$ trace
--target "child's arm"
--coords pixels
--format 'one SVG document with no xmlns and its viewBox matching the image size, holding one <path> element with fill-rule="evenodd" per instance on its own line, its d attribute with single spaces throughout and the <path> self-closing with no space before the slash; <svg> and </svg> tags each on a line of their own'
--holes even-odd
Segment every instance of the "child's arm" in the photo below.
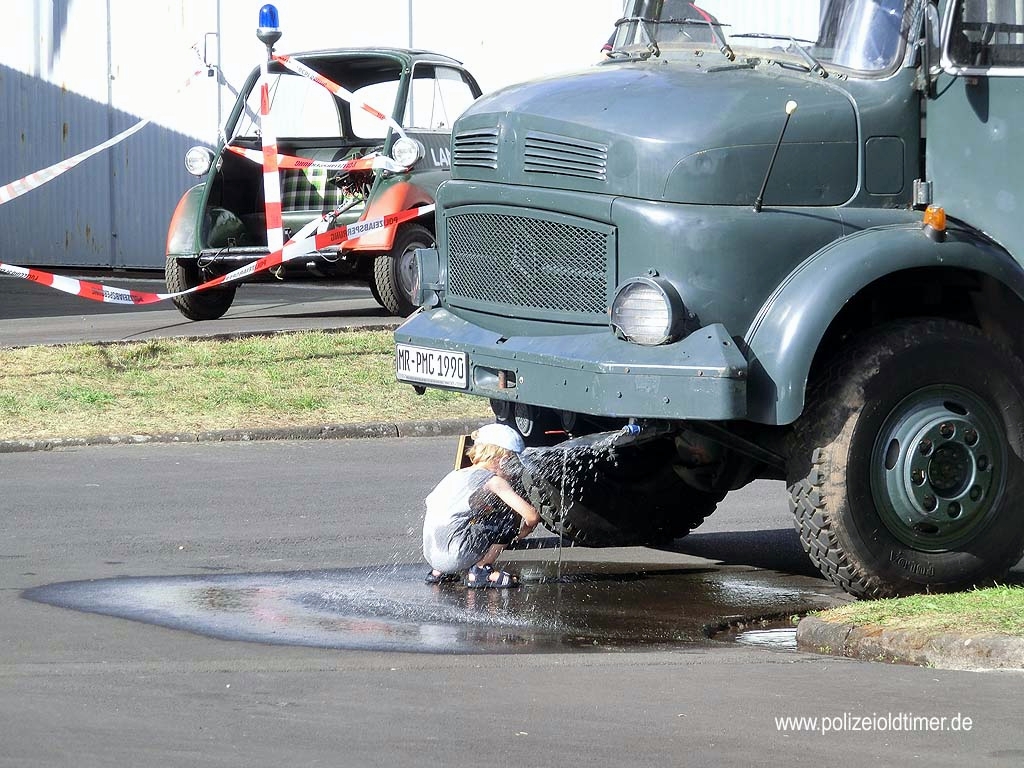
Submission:
<svg viewBox="0 0 1024 768">
<path fill-rule="evenodd" d="M 486 486 L 521 517 L 523 521 L 519 536 L 525 536 L 532 532 L 540 522 L 540 517 L 534 506 L 515 491 L 508 481 L 498 475 L 494 475 L 487 482 Z"/>
</svg>

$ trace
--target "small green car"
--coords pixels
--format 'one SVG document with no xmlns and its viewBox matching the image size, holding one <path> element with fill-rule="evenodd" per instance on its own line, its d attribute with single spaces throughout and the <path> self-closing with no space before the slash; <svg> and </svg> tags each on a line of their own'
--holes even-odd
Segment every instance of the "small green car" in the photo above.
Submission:
<svg viewBox="0 0 1024 768">
<path fill-rule="evenodd" d="M 854 595 L 869 597 L 965 588 L 1005 577 L 1024 551 L 1024 154 L 1024 16 L 1020 3 L 973 0 L 697 0 L 632 0 L 604 62 L 580 71 L 505 88 L 474 102 L 453 129 L 453 176 L 437 192 L 437 248 L 419 253 L 421 306 L 395 333 L 397 378 L 418 387 L 436 387 L 489 398 L 497 416 L 536 443 L 561 430 L 565 461 L 532 468 L 528 486 L 547 523 L 582 545 L 660 543 L 689 533 L 732 491 L 758 478 L 785 481 L 801 545 L 825 576 Z"/>
<path fill-rule="evenodd" d="M 432 204 L 438 185 L 450 176 L 450 130 L 455 118 L 481 94 L 474 77 L 452 58 L 426 51 L 384 48 L 300 52 L 290 57 L 350 92 L 360 102 L 373 106 L 405 129 L 404 139 L 384 122 L 275 60 L 270 61 L 270 116 L 280 155 L 320 161 L 338 161 L 382 157 L 390 162 L 345 173 L 316 168 L 280 170 L 282 215 L 285 239 L 312 221 L 339 210 L 332 227 Z M 189 289 L 268 254 L 260 128 L 260 68 L 250 74 L 226 123 L 225 137 L 216 153 L 200 146 L 188 151 L 186 168 L 206 181 L 186 191 L 174 212 L 167 237 L 166 283 L 169 293 Z M 415 251 L 434 243 L 433 220 L 430 216 L 402 224 L 383 227 L 354 241 L 310 254 L 297 268 L 317 276 L 366 278 L 377 301 L 394 314 L 404 316 L 414 310 Z M 183 315 L 193 320 L 219 319 L 233 303 L 237 282 L 225 287 L 183 295 L 173 300 Z M 286 278 L 290 264 L 274 270 L 277 277 Z"/>
</svg>

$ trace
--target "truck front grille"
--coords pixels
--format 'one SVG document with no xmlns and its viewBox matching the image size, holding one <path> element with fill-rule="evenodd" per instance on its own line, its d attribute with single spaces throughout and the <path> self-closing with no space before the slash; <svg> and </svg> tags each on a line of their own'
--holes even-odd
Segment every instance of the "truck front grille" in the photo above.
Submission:
<svg viewBox="0 0 1024 768">
<path fill-rule="evenodd" d="M 501 305 L 503 313 L 519 317 L 566 315 L 580 321 L 606 321 L 610 271 L 614 244 L 614 230 L 603 231 L 565 222 L 504 213 L 468 212 L 450 215 L 447 221 L 449 296 L 468 300 L 479 305 Z"/>
</svg>

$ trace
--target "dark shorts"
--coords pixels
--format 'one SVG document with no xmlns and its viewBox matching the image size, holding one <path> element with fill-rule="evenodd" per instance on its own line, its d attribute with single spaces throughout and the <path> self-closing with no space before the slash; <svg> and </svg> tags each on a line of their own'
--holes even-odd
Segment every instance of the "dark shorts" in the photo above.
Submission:
<svg viewBox="0 0 1024 768">
<path fill-rule="evenodd" d="M 481 556 L 492 546 L 498 544 L 506 546 L 518 535 L 521 525 L 521 517 L 505 505 L 501 505 L 505 509 L 497 509 L 488 514 L 472 518 L 466 533 L 466 542 L 470 549 Z"/>
</svg>

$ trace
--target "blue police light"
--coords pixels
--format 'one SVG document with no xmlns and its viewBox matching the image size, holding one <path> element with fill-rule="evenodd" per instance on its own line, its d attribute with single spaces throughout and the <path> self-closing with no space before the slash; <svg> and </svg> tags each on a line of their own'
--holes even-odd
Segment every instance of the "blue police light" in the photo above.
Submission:
<svg viewBox="0 0 1024 768">
<path fill-rule="evenodd" d="M 271 4 L 266 4 L 259 10 L 259 27 L 264 29 L 275 30 L 279 30 L 279 14 L 277 8 Z"/>
<path fill-rule="evenodd" d="M 273 46 L 280 38 L 282 33 L 279 27 L 279 14 L 277 8 L 271 4 L 266 4 L 259 10 L 259 25 L 257 31 L 257 38 L 266 45 L 268 49 L 268 55 L 272 53 Z"/>
</svg>

